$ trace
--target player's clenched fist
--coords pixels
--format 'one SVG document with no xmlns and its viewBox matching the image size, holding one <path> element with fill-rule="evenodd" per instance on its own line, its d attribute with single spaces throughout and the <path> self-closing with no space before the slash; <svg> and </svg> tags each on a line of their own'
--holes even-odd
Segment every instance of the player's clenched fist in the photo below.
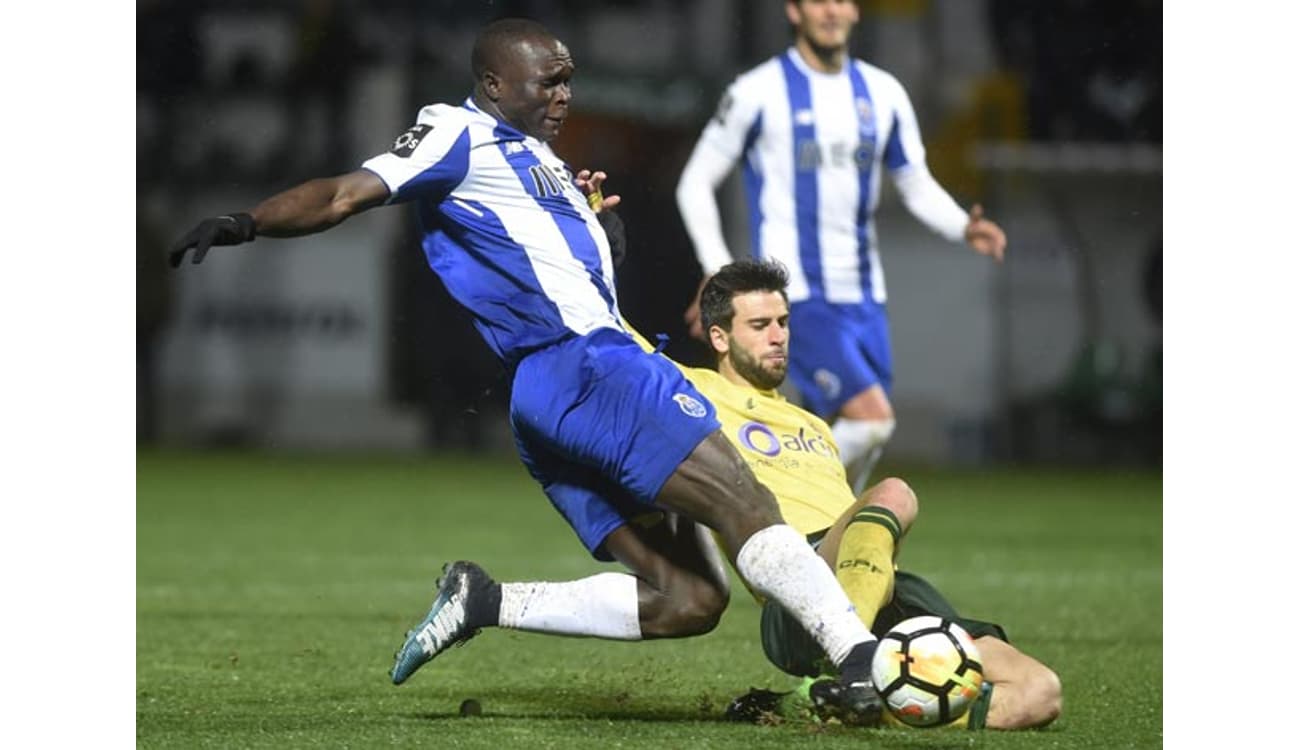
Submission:
<svg viewBox="0 0 1300 750">
<path fill-rule="evenodd" d="M 191 248 L 196 249 L 191 261 L 196 264 L 201 262 L 210 248 L 215 245 L 224 246 L 235 245 L 251 241 L 256 237 L 255 225 L 252 216 L 246 213 L 238 213 L 203 220 L 173 245 L 169 250 L 169 261 L 172 268 L 179 267 L 187 251 Z"/>
</svg>

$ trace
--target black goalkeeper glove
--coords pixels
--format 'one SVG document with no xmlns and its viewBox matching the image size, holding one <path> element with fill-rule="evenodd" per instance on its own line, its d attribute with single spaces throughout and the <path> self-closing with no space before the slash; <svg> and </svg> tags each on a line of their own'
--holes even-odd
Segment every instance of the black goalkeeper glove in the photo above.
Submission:
<svg viewBox="0 0 1300 750">
<path fill-rule="evenodd" d="M 612 209 L 603 209 L 596 214 L 599 221 L 607 236 L 609 242 L 613 264 L 616 269 L 620 267 L 626 257 L 627 245 L 623 221 Z"/>
<path fill-rule="evenodd" d="M 190 247 L 196 249 L 191 261 L 196 264 L 202 261 L 211 247 L 215 245 L 224 246 L 235 245 L 251 241 L 256 237 L 254 221 L 249 213 L 238 213 L 204 220 L 173 245 L 168 252 L 170 265 L 174 268 L 178 268 Z"/>
</svg>

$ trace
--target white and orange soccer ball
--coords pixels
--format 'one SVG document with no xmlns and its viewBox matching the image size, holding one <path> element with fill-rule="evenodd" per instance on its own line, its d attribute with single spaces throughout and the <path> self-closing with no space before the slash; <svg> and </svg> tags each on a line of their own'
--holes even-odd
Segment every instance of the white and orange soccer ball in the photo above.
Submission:
<svg viewBox="0 0 1300 750">
<path fill-rule="evenodd" d="M 979 695 L 983 681 L 983 669 L 978 651 L 968 633 L 954 622 L 935 616 L 921 616 L 902 621 L 882 637 L 872 663 L 872 677 L 876 688 L 892 714 L 905 724 L 918 727 L 938 726 L 960 718 Z"/>
</svg>

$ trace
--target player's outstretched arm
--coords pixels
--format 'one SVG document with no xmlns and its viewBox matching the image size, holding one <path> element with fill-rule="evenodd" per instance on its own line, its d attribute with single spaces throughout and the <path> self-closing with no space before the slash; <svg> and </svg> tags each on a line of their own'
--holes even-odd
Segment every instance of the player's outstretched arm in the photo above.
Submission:
<svg viewBox="0 0 1300 750">
<path fill-rule="evenodd" d="M 892 176 L 904 204 L 915 217 L 934 231 L 952 241 L 963 240 L 978 253 L 1002 261 L 1007 241 L 1004 231 L 994 222 L 984 217 L 982 206 L 975 204 L 967 214 L 936 181 L 926 168 L 922 166 L 894 171 Z"/>
<path fill-rule="evenodd" d="M 389 189 L 378 176 L 367 170 L 358 170 L 341 176 L 311 180 L 267 199 L 247 213 L 230 214 L 204 220 L 171 246 L 168 257 L 172 267 L 179 267 L 186 253 L 193 247 L 192 263 L 201 263 L 211 246 L 230 246 L 252 241 L 258 235 L 274 237 L 293 237 L 322 231 L 336 225 L 351 216 L 380 204 L 389 197 Z"/>
</svg>

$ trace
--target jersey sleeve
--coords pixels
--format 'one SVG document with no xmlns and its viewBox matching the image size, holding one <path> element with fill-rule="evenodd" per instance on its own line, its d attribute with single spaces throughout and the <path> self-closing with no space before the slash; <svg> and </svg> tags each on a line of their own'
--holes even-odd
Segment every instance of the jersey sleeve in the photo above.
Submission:
<svg viewBox="0 0 1300 750">
<path fill-rule="evenodd" d="M 445 197 L 462 182 L 468 172 L 470 141 L 468 123 L 447 106 L 437 105 L 422 109 L 415 125 L 397 137 L 389 151 L 370 158 L 362 164 L 363 168 L 377 175 L 391 191 L 388 203 L 398 203 L 418 198 L 438 200 Z"/>
<path fill-rule="evenodd" d="M 904 204 L 913 215 L 933 231 L 951 241 L 959 241 L 964 237 L 967 215 L 956 202 L 932 176 L 925 162 L 925 150 L 916 117 L 906 91 L 898 81 L 889 77 L 893 114 L 884 151 L 883 159 Z"/>
<path fill-rule="evenodd" d="M 680 177 L 676 193 L 679 210 L 705 276 L 710 275 L 732 260 L 732 254 L 726 246 L 715 192 L 761 129 L 761 101 L 752 92 L 753 86 L 743 77 L 733 83 L 722 97 L 715 114 L 703 131 Z"/>
<path fill-rule="evenodd" d="M 716 111 L 702 133 L 697 146 L 707 147 L 727 161 L 733 164 L 738 160 L 754 135 L 754 130 L 759 124 L 762 108 L 762 98 L 755 81 L 751 77 L 741 76 L 730 85 L 720 100 Z"/>
<path fill-rule="evenodd" d="M 905 89 L 895 78 L 890 75 L 887 79 L 889 97 L 892 113 L 883 159 L 886 167 L 892 172 L 925 165 L 925 150 L 914 110 Z"/>
</svg>

